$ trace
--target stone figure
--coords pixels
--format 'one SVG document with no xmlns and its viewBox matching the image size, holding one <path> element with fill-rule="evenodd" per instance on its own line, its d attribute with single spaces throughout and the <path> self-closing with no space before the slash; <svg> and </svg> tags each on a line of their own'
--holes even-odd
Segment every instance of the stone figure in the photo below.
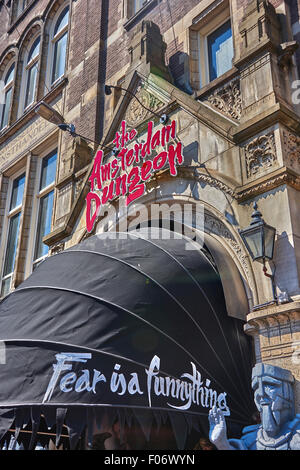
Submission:
<svg viewBox="0 0 300 470">
<path fill-rule="evenodd" d="M 294 415 L 294 402 L 293 385 L 294 379 L 290 371 L 274 366 L 261 363 L 254 366 L 252 373 L 252 387 L 254 391 L 254 400 L 260 415 L 261 422 L 260 424 L 248 426 L 244 428 L 240 439 L 227 439 L 226 422 L 222 411 L 215 407 L 210 411 L 209 416 L 210 431 L 209 433 L 210 441 L 216 446 L 218 450 L 300 450 L 300 414 Z"/>
</svg>

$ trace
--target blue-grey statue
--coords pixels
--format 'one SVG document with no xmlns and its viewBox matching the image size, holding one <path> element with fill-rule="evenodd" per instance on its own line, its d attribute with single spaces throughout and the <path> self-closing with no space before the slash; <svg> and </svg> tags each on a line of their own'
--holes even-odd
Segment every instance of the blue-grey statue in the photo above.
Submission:
<svg viewBox="0 0 300 470">
<path fill-rule="evenodd" d="M 261 363 L 255 365 L 252 372 L 252 387 L 254 391 L 254 400 L 257 408 L 260 414 L 261 424 L 248 426 L 244 428 L 240 439 L 227 439 L 227 435 L 225 418 L 222 411 L 215 407 L 210 411 L 209 416 L 210 431 L 209 433 L 210 441 L 216 446 L 218 450 L 300 450 L 300 414 L 295 415 L 294 410 L 294 397 L 293 388 L 294 378 L 290 371 L 274 366 Z"/>
</svg>

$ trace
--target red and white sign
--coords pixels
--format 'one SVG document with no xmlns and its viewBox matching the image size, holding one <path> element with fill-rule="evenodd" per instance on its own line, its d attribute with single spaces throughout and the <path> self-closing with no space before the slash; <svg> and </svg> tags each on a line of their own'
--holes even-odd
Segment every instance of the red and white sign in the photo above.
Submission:
<svg viewBox="0 0 300 470">
<path fill-rule="evenodd" d="M 98 151 L 95 158 L 92 173 L 89 179 L 91 187 L 91 191 L 86 195 L 86 225 L 88 233 L 92 231 L 94 224 L 102 206 L 120 196 L 124 196 L 126 205 L 143 196 L 146 190 L 146 183 L 152 176 L 157 171 L 168 165 L 172 176 L 177 176 L 177 165 L 183 164 L 182 146 L 181 142 L 168 145 L 170 140 L 176 139 L 176 121 L 174 120 L 169 124 L 154 132 L 154 124 L 152 120 L 148 124 L 146 143 L 132 143 L 138 134 L 135 128 L 127 132 L 126 120 L 121 122 L 121 131 L 116 133 L 116 136 L 113 142 L 116 148 L 119 152 L 117 156 L 109 162 L 104 163 L 104 155 L 102 150 Z M 151 159 L 154 150 L 162 147 L 166 149 L 161 151 Z M 91 213 L 93 207 L 93 213 Z"/>
</svg>

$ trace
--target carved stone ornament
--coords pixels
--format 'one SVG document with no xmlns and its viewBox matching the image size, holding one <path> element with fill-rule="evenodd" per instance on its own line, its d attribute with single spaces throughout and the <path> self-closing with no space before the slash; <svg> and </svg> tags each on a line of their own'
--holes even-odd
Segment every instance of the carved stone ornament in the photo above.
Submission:
<svg viewBox="0 0 300 470">
<path fill-rule="evenodd" d="M 224 223 L 212 215 L 205 212 L 204 217 L 204 226 L 205 232 L 214 234 L 222 238 L 228 244 L 235 254 L 239 262 L 242 267 L 247 279 L 247 281 L 252 292 L 255 292 L 255 287 L 250 270 L 248 258 L 244 251 L 238 242 L 237 242 L 232 234 L 224 224 Z"/>
<path fill-rule="evenodd" d="M 284 130 L 283 133 L 283 137 L 285 152 L 287 156 L 287 160 L 290 165 L 292 168 L 296 168 L 300 163 L 300 137 L 294 134 L 289 131 Z"/>
<path fill-rule="evenodd" d="M 276 154 L 276 150 L 274 134 L 270 133 L 256 138 L 249 143 L 245 147 L 245 152 L 246 162 L 247 176 L 250 177 L 255 176 L 263 172 L 273 166 L 277 159 Z"/>
<path fill-rule="evenodd" d="M 85 173 L 84 175 L 80 177 L 80 178 L 76 180 L 75 184 L 74 193 L 74 199 L 76 199 L 78 195 L 81 191 L 83 187 L 85 179 Z"/>
<path fill-rule="evenodd" d="M 133 128 L 137 126 L 141 122 L 145 120 L 149 116 L 151 116 L 151 113 L 145 109 L 146 107 L 152 111 L 156 112 L 159 108 L 163 106 L 162 102 L 142 87 L 140 84 L 135 94 L 138 99 L 132 98 L 125 115 L 125 119 L 128 125 Z M 145 106 L 144 109 L 138 101 L 138 100 Z"/>
<path fill-rule="evenodd" d="M 240 120 L 242 111 L 242 104 L 240 88 L 240 83 L 239 79 L 234 79 L 222 87 L 215 90 L 213 94 L 208 96 L 208 101 L 210 105 L 219 110 L 226 115 L 236 120 Z"/>
<path fill-rule="evenodd" d="M 50 251 L 50 255 L 52 256 L 60 253 L 64 251 L 65 247 L 65 243 L 63 242 L 59 243 L 57 243 L 57 244 L 51 247 Z"/>
</svg>

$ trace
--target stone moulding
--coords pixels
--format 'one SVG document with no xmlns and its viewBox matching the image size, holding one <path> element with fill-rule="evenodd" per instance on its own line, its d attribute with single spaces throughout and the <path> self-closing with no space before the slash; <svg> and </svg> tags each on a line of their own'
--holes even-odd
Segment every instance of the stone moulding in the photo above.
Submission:
<svg viewBox="0 0 300 470">
<path fill-rule="evenodd" d="M 277 187 L 287 184 L 295 189 L 300 190 L 300 176 L 290 171 L 284 166 L 279 172 L 273 173 L 266 178 L 266 177 L 252 183 L 250 187 L 238 188 L 236 190 L 236 199 L 240 202 L 252 198 L 257 195 L 267 192 Z"/>
<path fill-rule="evenodd" d="M 198 173 L 196 177 L 197 180 L 203 182 L 224 192 L 234 198 L 235 198 L 235 194 L 234 190 L 230 188 L 230 187 L 223 183 L 219 180 L 213 177 L 204 174 Z"/>
<path fill-rule="evenodd" d="M 283 133 L 283 143 L 286 155 L 287 155 L 287 163 L 289 163 L 292 168 L 297 168 L 300 164 L 300 137 L 290 131 L 284 130 Z"/>
<path fill-rule="evenodd" d="M 244 328 L 246 333 L 252 336 L 259 337 L 261 360 L 280 359 L 290 358 L 297 365 L 299 371 L 300 345 L 300 301 L 294 301 L 286 304 L 279 305 L 266 308 L 250 313 L 247 317 L 247 323 Z"/>
<path fill-rule="evenodd" d="M 240 78 L 235 78 L 223 86 L 218 88 L 210 95 L 206 98 L 209 104 L 214 108 L 220 111 L 227 116 L 236 120 L 240 120 L 242 112 L 242 102 L 240 88 Z"/>
<path fill-rule="evenodd" d="M 129 104 L 124 118 L 129 126 L 133 128 L 137 127 L 139 123 L 145 120 L 146 118 L 151 116 L 151 113 L 141 106 L 139 102 L 134 98 L 132 98 Z M 139 84 L 138 88 L 135 94 L 138 99 L 145 107 L 154 112 L 155 112 L 164 105 L 160 100 L 143 88 L 143 84 Z"/>
<path fill-rule="evenodd" d="M 253 296 L 256 291 L 256 287 L 252 275 L 248 256 L 242 247 L 238 242 L 233 235 L 222 221 L 218 219 L 214 216 L 210 214 L 205 212 L 204 217 L 204 226 L 205 232 L 214 234 L 218 236 L 224 240 L 230 248 L 238 260 L 247 280 L 248 285 Z"/>
<path fill-rule="evenodd" d="M 247 177 L 254 177 L 262 173 L 267 170 L 274 165 L 277 160 L 276 151 L 275 140 L 274 133 L 269 133 L 260 136 L 254 139 L 250 142 L 244 147 L 245 152 L 246 168 Z"/>
</svg>

